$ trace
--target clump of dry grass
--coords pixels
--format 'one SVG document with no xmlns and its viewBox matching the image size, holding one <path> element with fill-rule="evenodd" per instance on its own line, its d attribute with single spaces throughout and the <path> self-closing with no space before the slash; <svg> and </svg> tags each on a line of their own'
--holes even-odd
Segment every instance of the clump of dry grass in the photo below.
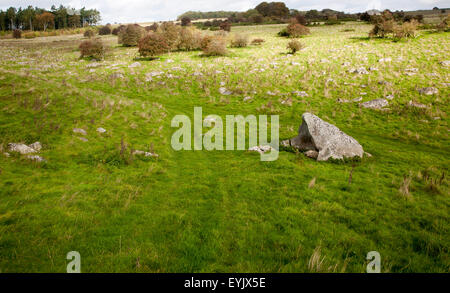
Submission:
<svg viewBox="0 0 450 293">
<path fill-rule="evenodd" d="M 321 247 L 319 246 L 317 246 L 314 250 L 313 254 L 312 254 L 308 263 L 308 271 L 316 273 L 324 271 L 324 265 L 325 257 L 322 257 L 321 254 Z"/>
<path fill-rule="evenodd" d="M 399 190 L 400 194 L 406 198 L 407 199 L 412 199 L 412 196 L 410 192 L 410 186 L 412 179 L 410 176 L 404 176 L 404 177 Z"/>
</svg>

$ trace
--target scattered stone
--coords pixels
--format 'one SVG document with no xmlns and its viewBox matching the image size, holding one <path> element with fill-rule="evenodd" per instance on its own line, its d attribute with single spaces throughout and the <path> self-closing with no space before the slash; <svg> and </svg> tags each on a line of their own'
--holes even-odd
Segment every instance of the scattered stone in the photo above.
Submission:
<svg viewBox="0 0 450 293">
<path fill-rule="evenodd" d="M 349 70 L 350 73 L 357 74 L 369 74 L 369 72 L 363 67 L 359 67 L 361 68 L 354 68 Z"/>
<path fill-rule="evenodd" d="M 318 152 L 314 150 L 308 150 L 310 151 L 306 151 L 304 154 L 309 158 L 317 160 L 318 156 L 319 156 L 319 152 Z"/>
<path fill-rule="evenodd" d="M 84 142 L 88 142 L 88 139 L 83 137 L 78 137 L 78 139 Z"/>
<path fill-rule="evenodd" d="M 33 161 L 40 162 L 45 162 L 46 160 L 40 156 L 36 155 L 32 155 L 34 156 L 28 156 L 29 159 Z"/>
<path fill-rule="evenodd" d="M 8 146 L 8 150 L 11 152 L 18 152 L 21 154 L 26 154 L 34 153 L 38 152 L 34 149 L 24 144 L 13 143 L 9 143 Z"/>
<path fill-rule="evenodd" d="M 422 88 L 418 90 L 420 94 L 429 95 L 439 94 L 437 93 L 439 92 L 437 88 L 431 87 L 425 87 L 427 88 Z"/>
<path fill-rule="evenodd" d="M 381 109 L 385 107 L 389 104 L 387 100 L 383 99 L 377 99 L 362 103 L 361 106 L 365 108 L 376 109 Z"/>
<path fill-rule="evenodd" d="M 74 128 L 73 131 L 74 133 L 78 133 L 83 135 L 87 135 L 87 133 L 84 129 L 78 128 Z"/>
<path fill-rule="evenodd" d="M 294 94 L 300 97 L 308 97 L 308 94 L 304 91 L 293 91 L 292 94 Z"/>
<path fill-rule="evenodd" d="M 157 157 L 155 158 L 159 157 L 159 155 L 155 153 L 140 151 L 142 150 L 135 150 L 131 153 L 134 155 L 142 155 L 146 157 Z"/>
<path fill-rule="evenodd" d="M 369 67 L 369 71 L 378 71 L 378 68 L 374 67 Z"/>
<path fill-rule="evenodd" d="M 366 152 L 364 152 L 364 155 L 369 158 L 373 156 L 369 153 L 367 152 Z"/>
<path fill-rule="evenodd" d="M 101 133 L 105 133 L 107 131 L 105 129 L 100 127 L 101 128 L 97 128 L 97 132 Z"/>
<path fill-rule="evenodd" d="M 444 60 L 446 61 L 442 61 L 438 63 L 442 65 L 443 66 L 447 66 L 445 67 L 450 66 L 450 60 Z"/>
<path fill-rule="evenodd" d="M 141 63 L 137 62 L 133 63 L 127 67 L 129 67 L 130 68 L 134 68 L 142 66 L 141 65 Z"/>
<path fill-rule="evenodd" d="M 125 76 L 121 73 L 117 72 L 115 73 L 113 73 L 109 75 L 109 79 L 113 79 L 111 80 L 118 79 L 123 79 L 124 77 Z"/>
<path fill-rule="evenodd" d="M 244 97 L 243 101 L 245 102 L 248 101 L 252 100 L 252 97 L 246 96 L 248 97 Z"/>
<path fill-rule="evenodd" d="M 219 93 L 223 95 L 231 95 L 232 93 L 232 92 L 228 90 L 224 87 L 220 87 L 219 89 Z"/>
<path fill-rule="evenodd" d="M 349 62 L 346 62 L 342 63 L 342 66 L 347 67 L 345 66 L 349 66 L 352 64 Z"/>
<path fill-rule="evenodd" d="M 255 151 L 260 153 L 261 154 L 268 152 L 270 152 L 273 148 L 271 146 L 265 145 L 267 146 L 255 146 L 250 148 L 249 151 Z"/>
<path fill-rule="evenodd" d="M 10 157 L 10 154 L 7 152 L 5 152 L 4 155 L 6 157 Z"/>
<path fill-rule="evenodd" d="M 335 126 L 324 121 L 315 115 L 308 113 L 304 113 L 302 116 L 302 123 L 300 127 L 298 136 L 290 140 L 289 141 L 289 145 L 301 151 L 314 151 L 318 152 L 317 161 L 325 161 L 331 158 L 336 159 L 340 159 L 358 157 L 362 157 L 364 152 L 362 146 L 357 141 L 340 130 Z"/>
<path fill-rule="evenodd" d="M 89 63 L 91 64 L 86 65 L 86 68 L 96 68 L 102 65 L 101 63 L 95 62 L 93 63 Z"/>
<path fill-rule="evenodd" d="M 409 101 L 408 105 L 411 107 L 420 108 L 424 109 L 427 108 L 428 108 L 428 106 L 423 104 L 412 101 Z"/>
<path fill-rule="evenodd" d="M 389 82 L 382 80 L 384 81 L 379 81 L 378 84 L 381 85 L 385 85 L 389 86 L 393 84 Z"/>
<path fill-rule="evenodd" d="M 42 146 L 40 142 L 36 142 L 34 143 L 29 145 L 29 147 L 37 151 L 38 153 L 42 148 Z"/>
<path fill-rule="evenodd" d="M 393 59 L 389 57 L 387 58 L 382 58 L 377 61 L 381 63 L 386 62 L 391 62 L 392 60 Z"/>
</svg>

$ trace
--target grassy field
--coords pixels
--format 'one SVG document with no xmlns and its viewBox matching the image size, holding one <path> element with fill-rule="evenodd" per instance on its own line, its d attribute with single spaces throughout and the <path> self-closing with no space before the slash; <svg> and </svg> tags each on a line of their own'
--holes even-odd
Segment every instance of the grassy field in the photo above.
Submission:
<svg viewBox="0 0 450 293">
<path fill-rule="evenodd" d="M 17 154 L 0 155 L 0 272 L 66 272 L 66 253 L 73 250 L 81 252 L 81 272 L 365 272 L 367 252 L 380 251 L 382 272 L 449 272 L 450 206 L 448 179 L 450 150 L 449 129 L 449 68 L 439 63 L 450 58 L 450 34 L 423 32 L 414 40 L 398 42 L 366 39 L 370 25 L 355 24 L 311 28 L 312 34 L 302 39 L 306 48 L 293 56 L 286 54 L 288 39 L 275 36 L 283 25 L 233 27 L 232 31 L 266 39 L 263 45 L 231 50 L 227 57 L 205 58 L 198 52 L 175 52 L 153 61 L 139 60 L 136 48 L 119 47 L 114 36 L 102 37 L 111 48 L 105 61 L 98 63 L 80 60 L 77 48 L 83 36 L 70 36 L 0 41 L 0 152 L 7 152 L 7 143 L 20 142 L 28 144 L 39 141 L 44 145 L 40 154 L 47 162 L 37 163 Z M 245 151 L 174 151 L 169 143 L 172 135 L 171 119 L 180 113 L 192 117 L 195 105 L 203 107 L 203 115 L 276 114 L 280 116 L 280 139 L 295 137 L 304 112 L 310 112 L 335 125 L 359 141 L 372 156 L 357 163 L 316 162 L 299 153 L 281 152 L 278 161 L 261 163 L 259 154 Z M 364 109 L 356 103 L 338 103 L 338 99 L 362 98 L 367 101 L 394 94 L 387 111 Z M 160 158 L 147 158 L 129 155 L 132 149 L 156 152 Z M 417 89 L 431 86 L 439 89 L 439 94 L 430 96 L 420 94 Z M 377 67 L 366 75 L 348 73 L 349 68 Z M 426 108 L 408 107 L 409 101 L 424 104 Z M 233 95 L 220 95 L 219 87 L 226 87 Z M 73 128 L 84 128 L 88 135 L 73 133 Z M 306 91 L 308 97 L 297 97 L 292 91 Z M 399 191 L 409 183 L 409 194 Z M 99 135 L 97 127 L 102 127 L 108 131 Z M 382 58 L 392 58 L 391 62 L 377 62 Z M 128 67 L 137 61 L 141 66 Z M 352 182 L 348 178 L 353 167 Z"/>
</svg>

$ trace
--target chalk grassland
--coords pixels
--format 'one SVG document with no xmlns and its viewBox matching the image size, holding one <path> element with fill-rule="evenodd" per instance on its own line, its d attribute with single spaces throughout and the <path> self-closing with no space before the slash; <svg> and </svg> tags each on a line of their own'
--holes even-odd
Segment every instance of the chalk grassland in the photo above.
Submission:
<svg viewBox="0 0 450 293">
<path fill-rule="evenodd" d="M 450 58 L 448 33 L 421 32 L 419 38 L 406 42 L 366 39 L 370 25 L 348 24 L 342 26 L 313 27 L 311 35 L 301 40 L 306 48 L 293 56 L 286 54 L 287 39 L 275 37 L 282 25 L 233 27 L 233 31 L 267 40 L 263 45 L 231 50 L 228 56 L 215 58 L 200 57 L 200 52 L 175 52 L 153 61 L 139 60 L 136 48 L 120 48 L 112 36 L 102 37 L 110 48 L 105 61 L 98 63 L 80 60 L 76 49 L 82 38 L 58 37 L 41 40 L 0 41 L 0 145 L 4 153 L 9 142 L 41 142 L 46 163 L 35 163 L 20 155 L 0 156 L 0 272 L 65 272 L 67 251 L 80 251 L 82 272 L 365 272 L 367 252 L 375 250 L 381 253 L 382 272 L 448 272 L 450 239 L 448 170 L 450 153 L 449 126 L 449 69 L 439 63 Z M 299 153 L 282 152 L 276 162 L 261 162 L 259 154 L 242 151 L 173 151 L 170 145 L 172 116 L 183 114 L 193 117 L 193 106 L 202 106 L 204 115 L 280 114 L 280 139 L 295 137 L 303 112 L 312 112 L 358 140 L 371 157 L 356 163 L 318 163 Z M 338 98 L 350 100 L 361 97 L 366 101 L 393 95 L 386 112 L 360 108 L 357 103 L 337 103 Z M 157 152 L 159 159 L 129 155 L 132 149 Z M 377 67 L 366 75 L 348 73 L 349 68 Z M 436 87 L 440 92 L 428 97 L 417 92 L 422 87 Z M 72 128 L 84 128 L 88 135 L 73 134 Z M 220 95 L 220 86 L 232 91 L 232 95 Z M 409 107 L 409 101 L 424 104 L 426 108 Z M 293 91 L 306 91 L 307 97 L 296 96 Z M 107 129 L 105 134 L 96 133 L 98 126 Z M 380 58 L 392 58 L 391 62 L 379 63 Z"/>
</svg>

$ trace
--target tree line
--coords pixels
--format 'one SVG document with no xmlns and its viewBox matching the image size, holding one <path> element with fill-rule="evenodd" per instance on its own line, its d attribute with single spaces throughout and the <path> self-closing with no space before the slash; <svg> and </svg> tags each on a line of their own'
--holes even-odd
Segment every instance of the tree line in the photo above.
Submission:
<svg viewBox="0 0 450 293">
<path fill-rule="evenodd" d="M 10 7 L 6 11 L 0 10 L 0 30 L 4 31 L 17 29 L 24 30 L 35 30 L 60 29 L 82 27 L 97 24 L 101 19 L 100 12 L 95 9 L 87 9 L 83 8 L 78 10 L 70 7 L 65 7 L 61 5 L 57 7 L 53 5 L 50 10 L 29 6 L 26 8 L 18 7 L 20 8 Z"/>
</svg>

